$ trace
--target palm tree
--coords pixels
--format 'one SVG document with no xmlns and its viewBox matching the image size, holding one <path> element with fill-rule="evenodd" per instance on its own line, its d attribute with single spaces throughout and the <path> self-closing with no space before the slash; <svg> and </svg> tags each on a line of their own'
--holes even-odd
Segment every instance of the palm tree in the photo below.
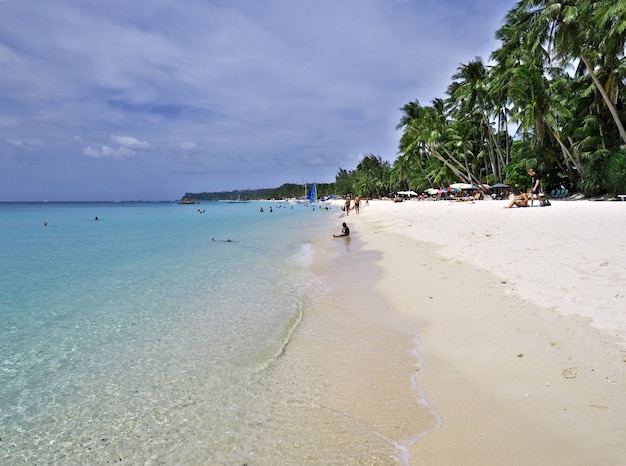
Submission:
<svg viewBox="0 0 626 466">
<path fill-rule="evenodd" d="M 403 114 L 400 121 L 396 127 L 396 131 L 397 130 L 404 128 L 414 120 L 419 118 L 421 109 L 421 107 L 418 100 L 417 99 L 404 105 L 400 110 L 402 110 Z"/>
<path fill-rule="evenodd" d="M 409 154 L 400 154 L 391 166 L 391 179 L 393 183 L 398 185 L 405 189 L 411 189 L 411 184 L 410 182 L 413 177 L 415 167 Z"/>
<path fill-rule="evenodd" d="M 576 58 L 581 60 L 610 113 L 618 130 L 622 143 L 626 144 L 626 133 L 615 105 L 607 93 L 605 86 L 600 80 L 592 59 L 596 59 L 608 50 L 616 57 L 623 54 L 625 33 L 623 24 L 618 21 L 624 17 L 624 0 L 604 0 L 600 1 L 586 0 L 521 0 L 515 9 L 511 10 L 507 16 L 507 22 L 518 31 L 527 31 L 527 39 L 522 43 L 533 57 L 543 57 L 546 61 L 555 60 L 565 64 Z"/>
<path fill-rule="evenodd" d="M 390 188 L 390 182 L 391 178 L 390 173 L 390 165 L 387 161 L 383 161 L 381 157 L 373 154 L 367 154 L 356 167 L 355 174 L 355 191 L 358 195 L 365 196 L 370 196 L 374 195 L 379 197 L 387 194 Z"/>
<path fill-rule="evenodd" d="M 468 117 L 474 113 L 476 107 L 483 126 L 482 130 L 486 137 L 492 172 L 499 179 L 504 158 L 496 139 L 490 119 L 490 111 L 494 108 L 489 92 L 488 79 L 489 81 L 488 71 L 480 57 L 476 57 L 473 61 L 459 67 L 457 72 L 453 77 L 456 81 L 449 87 L 448 92 L 452 103 L 457 106 L 457 111 L 461 115 Z"/>
</svg>

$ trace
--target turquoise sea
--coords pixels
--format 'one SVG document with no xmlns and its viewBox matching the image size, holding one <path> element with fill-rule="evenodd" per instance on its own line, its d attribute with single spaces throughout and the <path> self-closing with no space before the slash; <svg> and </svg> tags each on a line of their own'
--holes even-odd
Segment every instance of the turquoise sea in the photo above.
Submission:
<svg viewBox="0 0 626 466">
<path fill-rule="evenodd" d="M 270 365 L 278 358 L 313 294 L 323 293 L 308 267 L 313 239 L 330 235 L 337 222 L 332 212 L 289 204 L 207 202 L 195 205 L 164 203 L 0 203 L 0 457 L 0 464 L 245 464 L 256 447 L 281 433 L 266 432 L 264 425 L 276 401 L 268 390 Z M 267 464 L 271 464 L 271 453 L 264 452 Z"/>
</svg>

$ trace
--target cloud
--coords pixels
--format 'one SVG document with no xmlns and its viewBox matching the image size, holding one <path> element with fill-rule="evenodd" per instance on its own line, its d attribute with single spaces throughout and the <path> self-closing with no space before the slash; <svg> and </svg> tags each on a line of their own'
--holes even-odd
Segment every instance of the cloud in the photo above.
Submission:
<svg viewBox="0 0 626 466">
<path fill-rule="evenodd" d="M 123 147 L 132 150 L 149 150 L 153 149 L 152 145 L 145 141 L 141 141 L 136 138 L 128 136 L 111 136 L 111 139 L 118 144 Z"/>
<path fill-rule="evenodd" d="M 100 159 L 109 159 L 120 160 L 131 157 L 135 156 L 135 151 L 129 149 L 125 147 L 113 148 L 109 146 L 103 145 L 96 145 L 94 146 L 90 146 L 84 149 L 83 153 L 89 157 Z"/>
<path fill-rule="evenodd" d="M 192 142 L 184 142 L 178 145 L 178 146 L 181 150 L 188 151 L 192 151 L 196 149 L 197 149 L 198 145 Z"/>
<path fill-rule="evenodd" d="M 176 198 L 177 192 L 234 189 L 241 187 L 269 187 L 306 178 L 332 182 L 339 167 L 354 169 L 359 154 L 374 153 L 391 162 L 396 156 L 399 135 L 395 130 L 403 104 L 417 99 L 424 105 L 444 94 L 458 66 L 482 55 L 485 60 L 496 47 L 494 34 L 507 10 L 513 7 L 517 0 L 419 0 L 324 0 L 297 2 L 290 0 L 187 0 L 76 2 L 69 0 L 30 0 L 26 2 L 1 2 L 0 68 L 11 72 L 0 74 L 0 125 L 5 141 L 12 152 L 29 148 L 39 166 L 14 164 L 0 172 L 0 201 L 14 195 L 14 190 L 3 190 L 3 179 L 20 180 L 33 196 L 46 186 L 28 184 L 34 169 L 44 173 L 54 166 L 67 166 L 61 185 L 71 187 L 98 159 L 123 160 L 95 182 L 108 186 L 119 177 L 115 169 L 144 180 L 148 160 L 161 182 L 118 186 L 120 198 Z"/>
<path fill-rule="evenodd" d="M 16 147 L 25 149 L 29 150 L 33 150 L 41 148 L 43 146 L 43 142 L 38 139 L 33 138 L 29 139 L 8 139 L 7 142 L 12 145 Z"/>
</svg>

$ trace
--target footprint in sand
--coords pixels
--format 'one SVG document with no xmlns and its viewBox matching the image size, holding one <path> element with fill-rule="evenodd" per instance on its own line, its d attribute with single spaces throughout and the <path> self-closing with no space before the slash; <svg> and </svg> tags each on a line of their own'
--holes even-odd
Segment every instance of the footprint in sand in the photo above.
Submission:
<svg viewBox="0 0 626 466">
<path fill-rule="evenodd" d="M 573 368 L 568 368 L 564 369 L 562 373 L 564 377 L 569 379 L 576 378 L 577 374 L 577 368 L 575 367 L 571 367 Z"/>
</svg>

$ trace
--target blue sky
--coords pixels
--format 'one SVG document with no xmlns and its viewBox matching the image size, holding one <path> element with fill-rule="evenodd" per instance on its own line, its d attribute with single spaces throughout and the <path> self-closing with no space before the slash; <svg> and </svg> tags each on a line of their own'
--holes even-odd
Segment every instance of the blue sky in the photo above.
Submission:
<svg viewBox="0 0 626 466">
<path fill-rule="evenodd" d="M 486 61 L 498 44 L 494 37 L 506 13 L 518 2 L 503 0 L 175 0 L 0 0 L 0 201 L 31 200 L 178 200 L 186 191 L 194 192 L 273 187 L 286 183 L 333 182 L 339 168 L 354 169 L 364 154 L 372 153 L 392 162 L 396 157 L 400 133 L 394 129 L 401 116 L 400 107 L 415 99 L 427 106 L 433 98 L 443 98 L 456 68 L 480 55 Z"/>
</svg>

